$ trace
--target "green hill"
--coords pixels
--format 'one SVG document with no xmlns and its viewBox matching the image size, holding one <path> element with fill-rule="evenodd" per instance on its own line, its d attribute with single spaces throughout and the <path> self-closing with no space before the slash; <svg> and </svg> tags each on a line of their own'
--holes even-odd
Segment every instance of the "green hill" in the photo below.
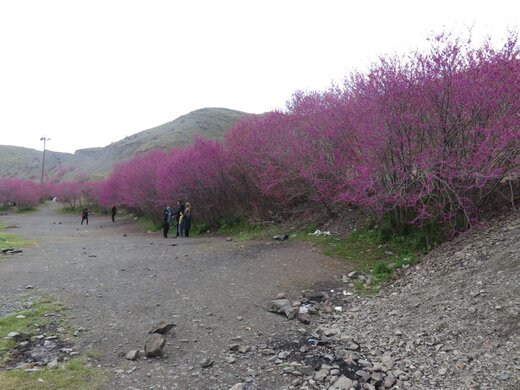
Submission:
<svg viewBox="0 0 520 390">
<path fill-rule="evenodd" d="M 134 134 L 104 147 L 77 150 L 74 154 L 54 152 L 47 149 L 45 164 L 45 180 L 75 180 L 81 178 L 99 178 L 108 175 L 116 162 L 124 161 L 138 154 L 145 153 L 155 148 L 168 149 L 174 147 L 191 145 L 196 134 L 211 139 L 222 139 L 229 128 L 239 119 L 250 114 L 223 108 L 205 108 L 191 112 L 165 124 Z M 39 180 L 41 172 L 42 151 L 20 147 L 0 145 L 0 178 L 15 178 Z"/>
</svg>

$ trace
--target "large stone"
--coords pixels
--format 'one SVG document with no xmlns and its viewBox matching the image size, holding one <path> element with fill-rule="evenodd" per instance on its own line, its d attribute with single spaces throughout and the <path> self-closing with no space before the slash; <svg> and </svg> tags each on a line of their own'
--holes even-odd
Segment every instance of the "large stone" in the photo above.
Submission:
<svg viewBox="0 0 520 390">
<path fill-rule="evenodd" d="M 274 299 L 269 302 L 266 308 L 269 311 L 275 313 L 287 315 L 291 310 L 292 308 L 290 301 L 287 299 Z"/>
<path fill-rule="evenodd" d="M 59 346 L 56 343 L 50 340 L 45 340 L 44 343 L 44 348 L 48 350 L 53 350 L 57 348 Z"/>
<path fill-rule="evenodd" d="M 387 355 L 383 355 L 381 359 L 383 365 L 387 367 L 389 370 L 393 369 L 395 364 L 394 360 L 391 356 Z"/>
<path fill-rule="evenodd" d="M 166 339 L 162 334 L 155 333 L 150 334 L 145 342 L 145 355 L 148 357 L 157 357 L 162 356 L 162 351 L 166 343 Z"/>
<path fill-rule="evenodd" d="M 129 360 L 136 360 L 139 356 L 139 350 L 130 350 L 126 355 L 126 359 Z"/>
<path fill-rule="evenodd" d="M 304 298 L 308 299 L 309 301 L 320 302 L 330 299 L 328 293 L 324 292 L 317 292 L 313 290 L 304 290 L 302 294 Z"/>
<path fill-rule="evenodd" d="M 315 373 L 313 379 L 318 382 L 324 382 L 330 372 L 330 368 L 325 366 L 326 365 L 322 365 L 322 367 L 319 371 Z"/>
<path fill-rule="evenodd" d="M 298 368 L 298 371 L 302 373 L 302 374 L 306 376 L 310 376 L 314 375 L 315 372 L 313 367 L 309 365 L 303 365 Z"/>
<path fill-rule="evenodd" d="M 59 365 L 58 359 L 56 356 L 55 358 L 51 360 L 51 361 L 47 363 L 46 367 L 49 369 L 54 369 L 58 367 Z"/>
<path fill-rule="evenodd" d="M 329 387 L 329 390 L 348 390 L 355 386 L 354 382 L 350 379 L 343 375 L 337 379 L 331 387 Z"/>
<path fill-rule="evenodd" d="M 297 307 L 292 307 L 286 312 L 285 313 L 286 315 L 289 320 L 295 319 L 299 312 L 299 308 Z"/>
<path fill-rule="evenodd" d="M 30 340 L 30 335 L 26 333 L 20 332 L 22 333 L 16 332 L 11 332 L 6 336 L 16 341 L 17 342 L 21 342 Z"/>
<path fill-rule="evenodd" d="M 200 362 L 200 366 L 203 368 L 206 368 L 211 367 L 214 363 L 215 362 L 211 359 L 209 358 L 205 358 Z"/>
<path fill-rule="evenodd" d="M 383 384 L 385 388 L 390 388 L 395 384 L 396 380 L 395 376 L 391 374 L 387 376 L 386 377 L 384 381 L 384 384 Z"/>
<path fill-rule="evenodd" d="M 165 321 L 162 321 L 157 324 L 156 324 L 147 332 L 150 334 L 154 333 L 163 334 L 163 335 L 170 331 L 174 326 L 177 326 L 173 323 L 169 323 Z"/>
<path fill-rule="evenodd" d="M 234 385 L 228 390 L 244 390 L 244 384 L 242 383 L 238 383 Z"/>
<path fill-rule="evenodd" d="M 282 351 L 278 353 L 277 357 L 280 359 L 284 360 L 292 353 L 289 351 Z"/>
<path fill-rule="evenodd" d="M 307 314 L 300 314 L 296 317 L 298 321 L 304 324 L 310 324 L 311 320 L 310 316 Z"/>
</svg>

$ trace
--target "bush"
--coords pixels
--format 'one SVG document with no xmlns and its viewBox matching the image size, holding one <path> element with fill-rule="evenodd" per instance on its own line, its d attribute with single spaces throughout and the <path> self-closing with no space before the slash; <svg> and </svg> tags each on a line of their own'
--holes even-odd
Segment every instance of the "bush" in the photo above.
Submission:
<svg viewBox="0 0 520 390">
<path fill-rule="evenodd" d="M 472 48 L 470 41 L 443 34 L 432 38 L 430 51 L 398 57 L 383 58 L 366 73 L 353 73 L 340 85 L 323 92 L 295 92 L 285 110 L 245 117 L 230 130 L 223 143 L 198 138 L 192 146 L 138 156 L 118 166 L 97 192 L 102 205 L 120 204 L 140 215 L 146 215 L 158 221 L 166 203 L 182 199 L 192 201 L 196 222 L 214 225 L 222 218 L 231 219 L 241 216 L 288 216 L 295 207 L 318 206 L 325 214 L 334 205 L 362 208 L 371 212 L 380 225 L 378 232 L 383 240 L 390 240 L 395 234 L 413 236 L 418 246 L 430 247 L 444 234 L 466 229 L 484 213 L 499 207 L 515 203 L 520 173 L 520 82 L 520 61 L 516 35 L 510 35 L 500 49 L 495 49 L 487 39 L 479 48 Z"/>
</svg>

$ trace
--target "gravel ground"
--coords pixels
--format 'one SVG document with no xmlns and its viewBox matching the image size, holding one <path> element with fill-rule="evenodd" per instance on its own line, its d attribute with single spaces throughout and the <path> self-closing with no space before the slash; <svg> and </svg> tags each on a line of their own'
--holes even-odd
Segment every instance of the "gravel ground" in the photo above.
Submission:
<svg viewBox="0 0 520 390">
<path fill-rule="evenodd" d="M 391 389 L 460 389 L 484 390 L 501 389 L 520 390 L 520 255 L 520 213 L 516 212 L 493 221 L 469 233 L 443 245 L 423 258 L 419 265 L 400 271 L 393 282 L 374 298 L 361 298 L 354 295 L 343 298 L 346 310 L 340 314 L 321 318 L 314 335 L 325 347 L 318 347 L 306 354 L 317 357 L 332 356 L 320 370 L 322 375 L 302 380 L 300 389 L 329 389 L 343 372 L 348 386 L 340 388 Z M 350 372 L 337 363 L 346 362 L 352 368 Z M 335 366 L 340 372 L 332 372 Z"/>
<path fill-rule="evenodd" d="M 444 244 L 423 258 L 417 266 L 399 270 L 395 278 L 375 297 L 358 296 L 345 264 L 323 256 L 307 244 L 287 242 L 229 242 L 224 238 L 162 239 L 160 233 L 142 234 L 131 224 L 111 223 L 107 217 L 92 216 L 90 227 L 79 226 L 79 217 L 58 216 L 51 206 L 39 212 L 3 217 L 2 223 L 19 225 L 18 233 L 38 239 L 38 246 L 0 261 L 0 307 L 13 307 L 14 297 L 27 292 L 26 285 L 32 284 L 36 293 L 50 293 L 66 304 L 75 326 L 86 328 L 77 341 L 78 350 L 101 352 L 99 364 L 112 374 L 108 389 L 190 389 L 257 390 L 427 389 L 516 390 L 520 388 L 520 213 L 511 213 Z M 142 349 L 148 328 L 160 320 L 174 321 L 178 326 L 167 337 L 165 356 L 159 359 L 126 360 L 122 355 L 132 349 Z M 309 311 L 307 324 L 265 311 L 263 307 L 280 292 L 285 292 L 294 313 Z M 310 288 L 327 294 L 317 294 L 317 300 L 302 298 L 301 291 Z"/>
<path fill-rule="evenodd" d="M 282 338 L 296 326 L 282 317 L 264 310 L 262 306 L 280 292 L 297 297 L 301 290 L 316 285 L 334 285 L 334 276 L 344 272 L 345 264 L 323 256 L 311 245 L 287 242 L 228 242 L 226 238 L 208 237 L 183 239 L 163 238 L 161 233 L 142 233 L 132 224 L 120 222 L 112 223 L 109 216 L 90 215 L 90 225 L 80 225 L 80 216 L 59 214 L 56 205 L 50 203 L 37 212 L 0 216 L 0 223 L 19 226 L 11 232 L 36 240 L 38 245 L 24 250 L 22 254 L 0 257 L 0 308 L 16 301 L 21 294 L 50 294 L 66 305 L 73 327 L 86 329 L 78 339 L 76 347 L 80 352 L 92 351 L 100 356 L 99 365 L 113 374 L 106 389 L 227 389 L 240 381 L 255 389 L 278 389 L 292 380 L 276 370 L 263 371 L 266 361 L 255 353 L 257 346 Z M 168 334 L 163 358 L 129 361 L 120 356 L 132 349 L 142 349 L 150 326 L 162 320 L 175 322 L 177 326 Z M 230 351 L 229 344 L 238 344 L 249 350 L 244 353 Z M 215 363 L 203 369 L 201 363 L 207 357 Z M 28 284 L 35 288 L 27 291 Z"/>
</svg>

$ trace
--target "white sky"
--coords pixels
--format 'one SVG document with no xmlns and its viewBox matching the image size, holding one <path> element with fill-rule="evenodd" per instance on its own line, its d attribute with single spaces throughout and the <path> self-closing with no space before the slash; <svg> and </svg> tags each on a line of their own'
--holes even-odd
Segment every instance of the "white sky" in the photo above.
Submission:
<svg viewBox="0 0 520 390">
<path fill-rule="evenodd" d="M 296 90 L 324 90 L 334 82 L 340 82 L 353 70 L 363 70 L 381 54 L 406 53 L 425 44 L 427 35 L 444 31 L 465 31 L 472 26 L 475 38 L 487 35 L 502 39 L 508 29 L 519 30 L 520 1 L 506 0 L 481 1 L 477 0 L 368 0 L 362 1 L 308 0 L 192 0 L 176 1 L 140 0 L 0 0 L 0 144 L 22 146 L 42 150 L 41 136 L 50 137 L 47 148 L 54 151 L 73 152 L 77 149 L 107 145 L 135 133 L 170 121 L 193 110 L 206 107 L 222 107 L 256 113 L 282 108 Z"/>
</svg>

